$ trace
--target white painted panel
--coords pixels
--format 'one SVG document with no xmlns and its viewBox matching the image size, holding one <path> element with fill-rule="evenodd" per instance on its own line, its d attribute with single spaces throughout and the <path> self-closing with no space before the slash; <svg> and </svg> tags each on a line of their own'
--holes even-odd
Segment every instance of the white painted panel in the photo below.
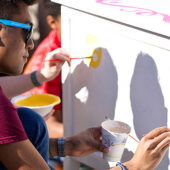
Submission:
<svg viewBox="0 0 170 170">
<path fill-rule="evenodd" d="M 170 59 L 169 40 L 152 34 L 131 28 L 78 11 L 64 7 L 62 9 L 62 46 L 66 48 L 70 53 L 72 57 L 85 57 L 91 55 L 94 49 L 98 59 L 99 55 L 101 49 L 101 60 L 99 66 L 95 68 L 91 67 L 87 59 L 81 60 L 73 60 L 71 68 L 65 65 L 63 69 L 63 105 L 65 132 L 66 136 L 74 134 L 87 128 L 93 126 L 99 126 L 106 116 L 113 119 L 123 121 L 129 124 L 132 128 L 131 135 L 139 140 L 141 139 L 142 135 L 147 133 L 154 128 L 161 126 L 170 126 L 170 121 L 168 115 L 168 110 L 170 106 Z M 129 138 L 127 142 L 126 149 L 122 161 L 129 160 L 135 151 L 137 144 L 133 139 Z M 168 170 L 169 161 L 169 157 L 167 153 L 157 170 Z M 96 164 L 93 166 L 97 169 L 97 160 L 101 163 L 102 159 L 96 159 Z M 89 157 L 89 163 L 93 160 Z M 88 163 L 87 157 L 85 162 Z"/>
</svg>

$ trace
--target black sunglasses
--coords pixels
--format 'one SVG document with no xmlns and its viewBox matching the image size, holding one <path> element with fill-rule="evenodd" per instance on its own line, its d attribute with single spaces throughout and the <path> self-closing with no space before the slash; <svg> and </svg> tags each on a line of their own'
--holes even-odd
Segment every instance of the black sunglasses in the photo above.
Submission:
<svg viewBox="0 0 170 170">
<path fill-rule="evenodd" d="M 15 27 L 22 28 L 24 36 L 25 42 L 27 45 L 28 43 L 29 39 L 30 40 L 32 33 L 33 28 L 33 24 L 32 23 L 28 24 L 26 24 L 22 23 L 9 20 L 1 19 L 0 18 L 0 23 L 5 24 L 3 25 Z"/>
</svg>

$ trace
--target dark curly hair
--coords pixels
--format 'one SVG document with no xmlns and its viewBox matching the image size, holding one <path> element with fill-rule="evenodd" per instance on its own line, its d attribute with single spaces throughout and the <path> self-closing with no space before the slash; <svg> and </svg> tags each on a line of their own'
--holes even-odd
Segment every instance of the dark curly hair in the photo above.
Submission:
<svg viewBox="0 0 170 170">
<path fill-rule="evenodd" d="M 44 0 L 44 6 L 46 10 L 48 16 L 49 15 L 50 15 L 54 17 L 55 18 L 56 18 L 61 15 L 61 5 L 57 3 L 53 2 L 49 0 Z"/>
<path fill-rule="evenodd" d="M 20 12 L 19 9 L 19 3 L 23 2 L 24 3 L 29 6 L 30 5 L 32 5 L 38 1 L 36 0 L 0 0 L 0 19 L 12 19 L 12 17 L 14 14 L 18 14 Z"/>
</svg>

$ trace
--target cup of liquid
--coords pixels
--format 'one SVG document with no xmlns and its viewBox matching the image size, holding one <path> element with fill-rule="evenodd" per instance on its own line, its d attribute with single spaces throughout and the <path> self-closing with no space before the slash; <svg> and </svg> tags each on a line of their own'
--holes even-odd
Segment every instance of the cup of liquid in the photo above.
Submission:
<svg viewBox="0 0 170 170">
<path fill-rule="evenodd" d="M 107 120 L 106 120 L 101 124 L 102 128 L 102 144 L 108 148 L 109 148 L 109 152 L 107 153 L 103 153 L 103 159 L 108 160 L 106 161 L 116 162 L 121 160 L 122 155 L 124 151 L 125 145 L 129 134 L 131 130 L 131 127 L 127 124 L 123 122 L 111 120 L 109 119 Z"/>
</svg>

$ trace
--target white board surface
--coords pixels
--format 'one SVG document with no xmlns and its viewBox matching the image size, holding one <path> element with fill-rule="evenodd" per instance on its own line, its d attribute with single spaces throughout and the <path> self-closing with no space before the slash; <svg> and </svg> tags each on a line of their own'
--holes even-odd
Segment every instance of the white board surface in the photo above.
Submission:
<svg viewBox="0 0 170 170">
<path fill-rule="evenodd" d="M 168 115 L 168 111 L 170 107 L 170 52 L 168 39 L 131 28 L 125 26 L 105 19 L 65 7 L 62 7 L 62 46 L 68 50 L 72 57 L 82 57 L 89 56 L 95 50 L 95 54 L 98 58 L 101 54 L 101 60 L 96 68 L 91 67 L 87 59 L 83 60 L 76 60 L 72 61 L 72 65 L 69 69 L 66 64 L 63 69 L 63 106 L 65 130 L 66 136 L 72 135 L 89 127 L 100 125 L 106 116 L 112 119 L 120 120 L 129 124 L 132 128 L 131 135 L 140 141 L 142 135 L 147 133 L 153 129 L 160 126 L 170 126 L 170 121 Z M 130 159 L 135 151 L 137 144 L 133 139 L 129 138 L 126 145 L 126 149 L 122 161 L 126 161 Z M 167 153 L 157 170 L 168 170 L 169 162 L 169 153 Z"/>
</svg>

